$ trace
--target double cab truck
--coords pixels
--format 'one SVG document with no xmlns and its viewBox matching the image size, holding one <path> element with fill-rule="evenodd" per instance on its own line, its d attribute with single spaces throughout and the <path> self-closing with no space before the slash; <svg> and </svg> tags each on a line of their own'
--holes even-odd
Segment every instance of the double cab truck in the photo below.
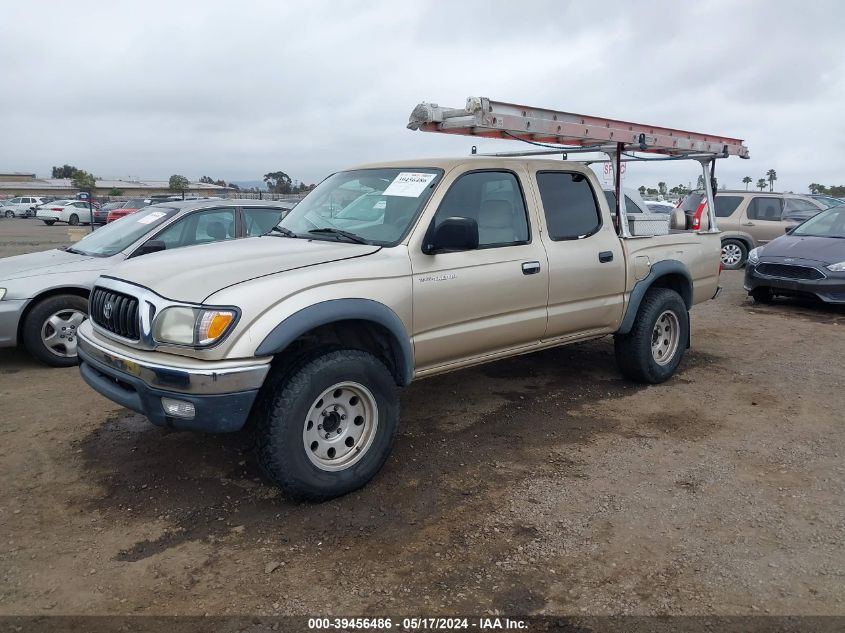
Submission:
<svg viewBox="0 0 845 633">
<path fill-rule="evenodd" d="M 98 279 L 90 296 L 90 316 L 78 333 L 82 376 L 97 392 L 167 428 L 219 432 L 238 431 L 248 424 L 257 437 L 257 460 L 266 476 L 292 497 L 321 500 L 347 493 L 365 484 L 378 472 L 390 453 L 399 420 L 399 389 L 418 379 L 537 350 L 613 335 L 619 371 L 632 380 L 655 384 L 669 379 L 679 366 L 690 339 L 689 309 L 717 294 L 720 269 L 719 233 L 672 230 L 660 236 L 620 238 L 618 224 L 592 168 L 576 161 L 469 157 L 439 160 L 425 159 L 367 165 L 330 175 L 267 235 L 158 253 L 123 263 Z"/>
</svg>

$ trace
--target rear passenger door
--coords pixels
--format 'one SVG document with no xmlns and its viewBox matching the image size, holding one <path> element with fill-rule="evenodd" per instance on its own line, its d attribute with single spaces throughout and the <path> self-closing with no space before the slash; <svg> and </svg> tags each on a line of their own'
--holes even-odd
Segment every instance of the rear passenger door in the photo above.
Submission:
<svg viewBox="0 0 845 633">
<path fill-rule="evenodd" d="M 461 173 L 449 186 L 430 223 L 430 229 L 449 217 L 468 217 L 476 220 L 479 228 L 479 249 L 471 251 L 424 254 L 417 245 L 410 253 L 413 275 L 413 333 L 417 371 L 537 343 L 545 332 L 548 289 L 548 269 L 544 248 L 529 219 L 530 209 L 517 173 L 507 170 L 481 170 Z"/>
<path fill-rule="evenodd" d="M 562 337 L 613 332 L 618 326 L 623 315 L 626 272 L 624 255 L 621 243 L 611 223 L 604 221 L 599 201 L 602 191 L 593 187 L 589 178 L 580 172 L 541 170 L 534 173 L 545 222 L 542 240 L 548 256 L 550 277 L 549 285 L 548 326 L 543 340 L 550 340 Z"/>
<path fill-rule="evenodd" d="M 782 220 L 783 206 L 783 198 L 775 196 L 754 196 L 746 209 L 746 216 L 743 221 L 742 230 L 746 231 L 754 238 L 755 242 L 765 243 L 783 234 L 787 223 Z"/>
</svg>

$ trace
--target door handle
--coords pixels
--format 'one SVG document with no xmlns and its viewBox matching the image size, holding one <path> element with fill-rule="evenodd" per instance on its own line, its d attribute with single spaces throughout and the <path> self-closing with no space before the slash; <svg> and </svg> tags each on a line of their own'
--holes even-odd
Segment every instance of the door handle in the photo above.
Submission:
<svg viewBox="0 0 845 633">
<path fill-rule="evenodd" d="M 598 257 L 600 262 L 603 263 L 611 262 L 614 256 L 612 251 L 604 251 L 599 253 Z"/>
<path fill-rule="evenodd" d="M 747 226 L 753 226 L 756 225 L 752 222 L 746 222 L 742 225 Z"/>
<path fill-rule="evenodd" d="M 531 261 L 522 263 L 522 271 L 524 275 L 529 275 L 536 274 L 540 272 L 540 263 L 537 261 Z"/>
</svg>

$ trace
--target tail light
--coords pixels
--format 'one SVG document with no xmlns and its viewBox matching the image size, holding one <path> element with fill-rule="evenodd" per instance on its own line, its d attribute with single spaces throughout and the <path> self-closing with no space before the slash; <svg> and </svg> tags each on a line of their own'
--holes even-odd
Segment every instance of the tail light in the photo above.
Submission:
<svg viewBox="0 0 845 633">
<path fill-rule="evenodd" d="M 701 226 L 701 220 L 704 210 L 707 205 L 706 199 L 700 203 L 695 212 L 692 219 L 692 224 L 691 226 L 692 230 L 700 230 Z"/>
<path fill-rule="evenodd" d="M 52 211 L 57 211 L 61 212 L 63 209 L 63 207 L 53 207 L 49 209 Z"/>
</svg>

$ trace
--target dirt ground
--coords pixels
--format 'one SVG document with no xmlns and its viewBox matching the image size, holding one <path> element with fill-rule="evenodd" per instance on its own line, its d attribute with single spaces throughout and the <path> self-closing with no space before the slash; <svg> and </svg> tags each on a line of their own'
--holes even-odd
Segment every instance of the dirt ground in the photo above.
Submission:
<svg viewBox="0 0 845 633">
<path fill-rule="evenodd" d="M 363 490 L 324 504 L 292 504 L 260 479 L 241 435 L 217 436 L 164 431 L 99 396 L 83 383 L 76 369 L 47 369 L 19 350 L 0 351 L 0 614 L 171 614 L 422 615 L 500 612 L 507 614 L 845 614 L 845 375 L 845 310 L 791 302 L 760 308 L 744 296 L 741 272 L 725 272 L 721 297 L 692 310 L 692 345 L 676 377 L 661 386 L 646 387 L 622 381 L 614 365 L 612 341 L 604 340 L 530 355 L 415 383 L 403 393 L 401 430 L 394 453 L 379 476 Z M 33 220 L 0 220 L 0 256 L 47 248 L 66 239 L 66 228 L 41 226 Z"/>
</svg>

